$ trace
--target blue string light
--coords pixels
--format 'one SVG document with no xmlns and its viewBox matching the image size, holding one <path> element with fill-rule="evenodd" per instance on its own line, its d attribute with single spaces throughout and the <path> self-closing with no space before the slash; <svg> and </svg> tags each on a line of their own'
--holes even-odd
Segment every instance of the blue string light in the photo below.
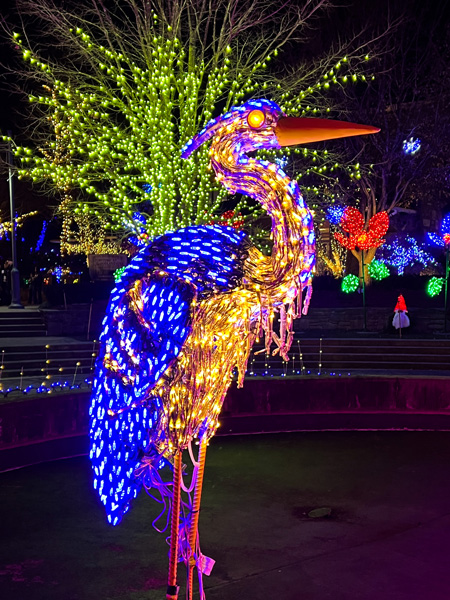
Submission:
<svg viewBox="0 0 450 600">
<path fill-rule="evenodd" d="M 428 231 L 427 237 L 428 241 L 435 245 L 440 247 L 444 247 L 450 244 L 450 214 L 445 215 L 441 223 L 441 235 L 436 234 Z"/>
<path fill-rule="evenodd" d="M 44 220 L 41 231 L 36 244 L 35 252 L 39 252 L 43 244 L 45 237 L 46 231 L 48 226 L 48 222 Z"/>
<path fill-rule="evenodd" d="M 62 278 L 64 274 L 63 268 L 60 266 L 56 266 L 52 271 L 56 278 L 58 284 L 59 283 L 60 283 Z"/>
<path fill-rule="evenodd" d="M 417 153 L 420 149 L 421 147 L 421 143 L 420 139 L 411 137 L 407 140 L 403 140 L 403 152 L 407 155 L 413 155 Z"/>
<path fill-rule="evenodd" d="M 427 235 L 427 240 L 434 245 L 440 247 L 445 247 L 445 243 L 442 237 L 437 234 L 432 232 L 428 232 Z"/>
<path fill-rule="evenodd" d="M 134 221 L 140 223 L 144 225 L 146 224 L 147 220 L 144 215 L 136 211 L 137 212 L 134 212 L 132 216 Z"/>
<path fill-rule="evenodd" d="M 290 159 L 286 156 L 282 156 L 277 158 L 276 158 L 274 162 L 282 169 L 285 169 L 288 164 L 289 160 Z"/>
<path fill-rule="evenodd" d="M 329 222 L 334 225 L 339 225 L 340 222 L 345 211 L 346 206 L 334 205 L 336 206 L 331 206 L 327 208 L 326 213 L 326 217 Z"/>
<path fill-rule="evenodd" d="M 141 212 L 135 211 L 132 216 L 132 221 L 126 222 L 126 226 L 130 228 L 137 233 L 136 235 L 132 235 L 128 238 L 129 242 L 138 247 L 138 248 L 142 248 L 148 245 L 149 241 L 149 237 L 147 233 L 147 219 Z M 147 183 L 143 188 L 148 187 L 151 191 L 151 186 Z"/>
<path fill-rule="evenodd" d="M 444 217 L 441 224 L 441 231 L 443 235 L 448 234 L 450 234 L 450 214 L 449 214 L 445 216 Z"/>
</svg>

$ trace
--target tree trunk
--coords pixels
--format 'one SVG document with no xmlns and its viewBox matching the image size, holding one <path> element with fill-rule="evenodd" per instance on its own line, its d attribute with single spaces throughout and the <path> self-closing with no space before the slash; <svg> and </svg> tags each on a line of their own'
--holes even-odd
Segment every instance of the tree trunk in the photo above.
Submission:
<svg viewBox="0 0 450 600">
<path fill-rule="evenodd" d="M 376 248 L 372 248 L 364 252 L 364 270 L 365 286 L 370 285 L 371 279 L 368 270 L 368 266 L 374 258 L 376 252 Z M 359 276 L 361 280 L 363 275 L 362 270 L 362 252 L 355 250 L 351 250 L 352 253 L 358 261 L 359 269 Z"/>
</svg>

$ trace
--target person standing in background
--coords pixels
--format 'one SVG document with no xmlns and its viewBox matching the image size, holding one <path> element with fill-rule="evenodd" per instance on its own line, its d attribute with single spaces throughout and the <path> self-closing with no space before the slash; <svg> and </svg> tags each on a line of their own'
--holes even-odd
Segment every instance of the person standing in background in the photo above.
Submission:
<svg viewBox="0 0 450 600">
<path fill-rule="evenodd" d="M 397 303 L 394 310 L 394 315 L 393 319 L 392 324 L 399 332 L 399 337 L 402 338 L 402 329 L 409 326 L 410 322 L 409 318 L 407 314 L 407 309 L 406 304 L 404 298 L 402 294 L 400 294 L 397 299 Z"/>
<path fill-rule="evenodd" d="M 9 258 L 2 263 L 0 274 L 0 287 L 1 285 L 0 293 L 1 291 L 0 303 L 3 305 L 9 305 L 11 301 L 11 278 L 12 262 Z"/>
<path fill-rule="evenodd" d="M 42 302 L 42 276 L 39 269 L 36 265 L 33 271 L 30 276 L 29 291 L 29 304 L 35 304 L 40 305 Z"/>
</svg>

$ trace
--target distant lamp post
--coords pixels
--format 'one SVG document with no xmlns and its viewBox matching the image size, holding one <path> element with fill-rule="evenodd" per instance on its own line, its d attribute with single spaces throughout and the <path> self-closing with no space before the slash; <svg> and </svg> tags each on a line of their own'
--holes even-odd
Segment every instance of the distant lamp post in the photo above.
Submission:
<svg viewBox="0 0 450 600">
<path fill-rule="evenodd" d="M 16 239 L 16 224 L 15 213 L 14 194 L 13 171 L 13 156 L 11 148 L 11 143 L 9 142 L 6 148 L 8 155 L 8 175 L 9 185 L 10 207 L 11 231 L 11 252 L 12 256 L 11 283 L 11 303 L 9 306 L 10 309 L 23 309 L 24 307 L 21 302 L 20 293 L 20 276 L 18 266 Z M 8 132 L 8 136 L 11 136 L 11 132 Z"/>
</svg>

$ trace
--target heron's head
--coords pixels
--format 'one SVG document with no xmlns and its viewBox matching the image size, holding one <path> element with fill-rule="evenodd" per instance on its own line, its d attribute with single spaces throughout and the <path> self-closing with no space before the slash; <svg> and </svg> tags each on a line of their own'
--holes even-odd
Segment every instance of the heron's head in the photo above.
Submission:
<svg viewBox="0 0 450 600">
<path fill-rule="evenodd" d="M 233 107 L 227 113 L 212 120 L 182 148 L 182 157 L 187 158 L 201 145 L 212 138 L 216 138 L 218 142 L 223 141 L 228 141 L 238 153 L 253 151 L 261 149 L 277 149 L 282 147 L 379 132 L 379 128 L 334 120 L 285 116 L 279 106 L 274 102 L 262 99 L 249 101 L 238 107 Z"/>
</svg>

